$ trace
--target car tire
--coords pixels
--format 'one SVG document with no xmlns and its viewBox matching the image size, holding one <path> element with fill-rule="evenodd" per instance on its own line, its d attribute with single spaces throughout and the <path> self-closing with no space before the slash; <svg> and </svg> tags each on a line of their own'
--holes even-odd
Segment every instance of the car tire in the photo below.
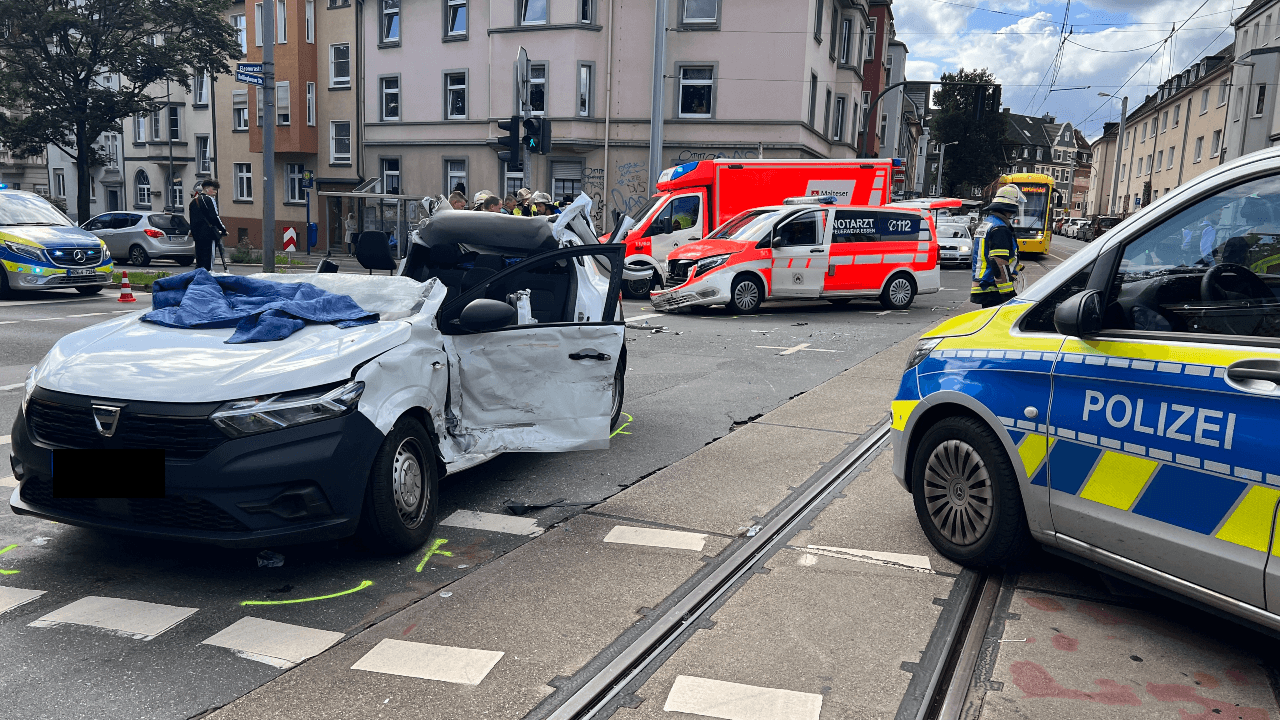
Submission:
<svg viewBox="0 0 1280 720">
<path fill-rule="evenodd" d="M 752 314 L 757 312 L 763 300 L 765 293 L 763 285 L 759 279 L 749 274 L 743 274 L 734 278 L 730 287 L 730 299 L 726 306 L 730 311 L 742 314 Z"/>
<path fill-rule="evenodd" d="M 909 308 L 913 301 L 917 291 L 915 282 L 909 275 L 899 274 L 890 278 L 883 289 L 879 299 L 882 306 L 890 310 L 903 310 Z"/>
<path fill-rule="evenodd" d="M 623 353 L 615 369 L 611 410 L 610 431 L 616 430 L 619 426 L 622 413 L 622 409 L 625 398 L 625 383 L 626 357 Z"/>
<path fill-rule="evenodd" d="M 828 299 L 828 302 L 834 305 L 839 306 L 845 306 L 851 303 L 851 298 L 834 298 L 832 299 Z"/>
<path fill-rule="evenodd" d="M 0 299 L 10 299 L 14 294 L 7 277 L 7 271 L 2 267 L 0 267 Z"/>
<path fill-rule="evenodd" d="M 141 267 L 149 266 L 152 260 L 146 250 L 139 245 L 134 245 L 130 247 L 128 255 L 129 264 Z"/>
<path fill-rule="evenodd" d="M 911 470 L 911 486 L 917 518 L 931 544 L 947 558 L 962 565 L 974 567 L 999 567 L 1016 560 L 1032 546 L 1016 472 L 1008 455 L 994 432 L 984 423 L 972 417 L 953 416 L 936 423 L 926 431 L 916 447 Z"/>
<path fill-rule="evenodd" d="M 655 284 L 653 276 L 642 280 L 624 280 L 622 284 L 622 293 L 625 298 L 642 300 L 649 298 L 650 292 Z"/>
<path fill-rule="evenodd" d="M 95 295 L 101 292 L 104 288 L 104 286 L 99 285 L 97 286 L 81 286 L 75 288 L 81 295 Z"/>
<path fill-rule="evenodd" d="M 195 257 L 182 257 L 178 258 L 175 258 L 175 262 L 180 266 L 186 267 L 192 265 L 195 261 Z"/>
<path fill-rule="evenodd" d="M 387 435 L 376 455 L 369 474 L 358 533 L 362 541 L 374 551 L 389 554 L 402 554 L 415 550 L 428 540 L 435 525 L 438 502 L 439 477 L 434 443 L 424 427 L 414 418 L 402 417 Z"/>
</svg>

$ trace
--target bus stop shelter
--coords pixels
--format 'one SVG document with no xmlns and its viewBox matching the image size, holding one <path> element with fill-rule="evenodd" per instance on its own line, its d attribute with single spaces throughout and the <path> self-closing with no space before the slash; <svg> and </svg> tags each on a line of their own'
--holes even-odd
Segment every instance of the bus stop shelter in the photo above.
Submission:
<svg viewBox="0 0 1280 720">
<path fill-rule="evenodd" d="M 355 217 L 357 235 L 366 231 L 379 231 L 387 233 L 392 241 L 392 252 L 398 261 L 407 253 L 407 238 L 409 230 L 421 220 L 423 209 L 421 203 L 423 196 L 379 193 L 370 191 L 379 183 L 378 179 L 372 179 L 350 191 L 318 191 L 317 196 L 338 199 L 341 207 L 352 207 Z M 338 218 L 337 227 L 342 228 L 337 250 L 341 251 L 347 241 L 346 216 Z M 332 202 L 321 202 L 324 208 L 324 222 L 326 228 L 333 228 Z M 324 252 L 332 251 L 332 233 L 327 233 L 325 242 Z"/>
</svg>

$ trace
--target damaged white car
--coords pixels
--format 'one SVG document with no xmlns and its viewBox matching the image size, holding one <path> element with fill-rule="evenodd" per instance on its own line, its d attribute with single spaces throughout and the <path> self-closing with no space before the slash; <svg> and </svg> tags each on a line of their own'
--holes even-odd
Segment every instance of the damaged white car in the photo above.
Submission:
<svg viewBox="0 0 1280 720">
<path fill-rule="evenodd" d="M 254 276 L 284 282 L 305 282 L 352 299 L 379 321 L 352 328 L 310 323 L 281 341 L 226 344 L 234 329 L 171 328 L 140 320 L 143 311 L 86 328 L 63 338 L 29 374 L 13 429 L 11 465 L 19 485 L 9 501 L 15 513 L 133 534 L 243 547 L 333 539 L 358 532 L 375 548 L 396 552 L 412 550 L 427 540 L 435 521 L 438 479 L 508 451 L 554 452 L 606 448 L 622 407 L 626 362 L 619 288 L 624 275 L 622 244 L 598 243 L 589 219 L 590 200 L 584 195 L 555 220 L 447 210 L 430 216 L 413 236 L 410 251 L 394 275 L 319 274 Z M 71 474 L 88 459 L 96 468 L 93 492 L 75 492 Z M 151 471 L 163 479 L 163 492 L 137 492 L 136 478 Z"/>
</svg>

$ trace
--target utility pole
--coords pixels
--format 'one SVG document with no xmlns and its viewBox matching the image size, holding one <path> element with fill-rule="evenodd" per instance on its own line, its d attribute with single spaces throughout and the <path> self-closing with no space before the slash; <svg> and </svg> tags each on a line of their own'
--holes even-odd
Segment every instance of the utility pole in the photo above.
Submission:
<svg viewBox="0 0 1280 720">
<path fill-rule="evenodd" d="M 168 147 L 168 182 L 165 190 L 166 208 L 180 213 L 182 209 L 182 196 L 178 201 L 175 208 L 169 207 L 175 205 L 172 196 L 172 191 L 174 184 L 174 177 L 173 134 L 169 122 L 171 103 L 171 90 L 170 81 L 166 79 L 166 105 L 164 111 L 163 125 Z"/>
<path fill-rule="evenodd" d="M 662 160 L 663 136 L 663 114 L 665 82 L 665 58 L 667 14 L 667 0 L 656 1 L 651 115 L 650 122 L 650 141 L 648 190 L 651 195 L 655 192 L 656 180 L 663 169 Z"/>
<path fill-rule="evenodd" d="M 1116 215 L 1120 195 L 1118 185 L 1120 178 L 1120 170 L 1126 125 L 1128 96 L 1123 96 L 1122 105 L 1117 134 L 1117 147 L 1112 180 L 1111 205 L 1110 214 Z"/>
<path fill-rule="evenodd" d="M 940 151 L 938 167 L 938 171 L 936 177 L 936 185 L 935 196 L 941 196 L 945 156 L 946 147 L 950 145 L 958 144 L 958 140 L 953 142 L 940 144 Z"/>
<path fill-rule="evenodd" d="M 276 119 L 275 98 L 274 47 L 276 41 L 275 18 L 278 0 L 266 0 L 263 4 L 263 85 L 261 89 L 263 96 L 263 162 L 264 166 L 263 209 L 263 272 L 275 273 L 275 204 L 274 129 Z"/>
</svg>

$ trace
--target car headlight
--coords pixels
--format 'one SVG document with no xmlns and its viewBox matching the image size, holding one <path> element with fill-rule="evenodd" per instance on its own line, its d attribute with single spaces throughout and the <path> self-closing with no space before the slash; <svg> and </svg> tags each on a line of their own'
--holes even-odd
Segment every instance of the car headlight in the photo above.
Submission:
<svg viewBox="0 0 1280 720">
<path fill-rule="evenodd" d="M 906 370 L 910 370 L 920 364 L 944 338 L 939 337 L 937 338 L 932 338 L 920 339 L 907 360 Z"/>
<path fill-rule="evenodd" d="M 708 257 L 698 260 L 697 265 L 697 275 L 701 275 L 705 274 L 709 271 L 725 264 L 730 257 L 729 253 L 724 255 L 720 255 Z"/>
<path fill-rule="evenodd" d="M 105 242 L 99 241 L 101 242 L 102 260 L 104 263 L 111 260 L 111 254 L 108 247 L 106 246 Z"/>
<path fill-rule="evenodd" d="M 232 437 L 238 437 L 292 427 L 341 416 L 355 409 L 364 388 L 364 382 L 352 381 L 338 387 L 324 387 L 264 397 L 233 401 L 223 404 L 211 416 L 211 420 L 226 434 Z"/>
<path fill-rule="evenodd" d="M 4 244 L 9 251 L 26 257 L 39 262 L 44 262 L 43 251 L 39 248 L 11 241 L 5 241 Z"/>
<path fill-rule="evenodd" d="M 32 366 L 26 376 L 23 388 L 23 392 L 20 403 L 21 411 L 25 414 L 28 402 L 35 388 L 35 379 L 36 367 Z"/>
<path fill-rule="evenodd" d="M 960 252 L 967 253 L 971 251 L 971 247 L 966 245 L 962 245 L 958 248 Z"/>
</svg>

